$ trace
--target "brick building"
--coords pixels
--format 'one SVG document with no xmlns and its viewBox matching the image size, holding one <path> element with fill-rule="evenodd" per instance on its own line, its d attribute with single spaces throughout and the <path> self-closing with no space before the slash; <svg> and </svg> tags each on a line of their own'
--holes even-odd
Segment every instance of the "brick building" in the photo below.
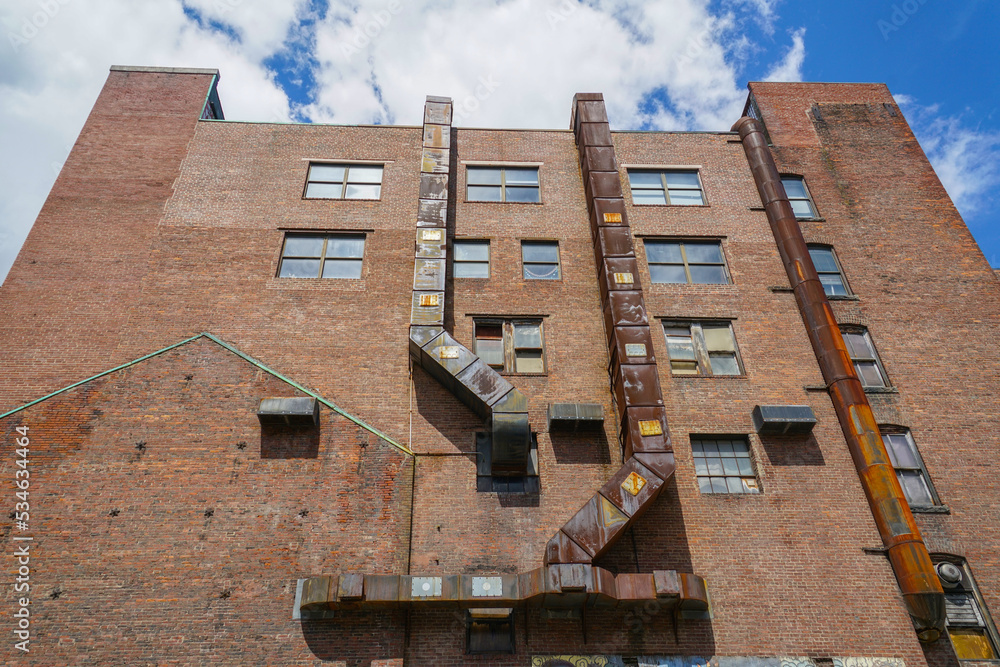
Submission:
<svg viewBox="0 0 1000 667">
<path fill-rule="evenodd" d="M 600 94 L 576 95 L 566 131 L 453 128 L 450 100 L 428 96 L 422 126 L 338 126 L 224 121 L 214 70 L 114 67 L 0 294 L 0 433 L 10 518 L 2 530 L 10 586 L 3 587 L 10 664 L 672 665 L 847 667 L 947 665 L 996 658 L 999 641 L 989 610 L 1000 613 L 1000 483 L 992 473 L 998 441 L 1000 282 L 985 260 L 884 85 L 752 83 L 745 116 L 728 132 L 610 131 Z"/>
</svg>

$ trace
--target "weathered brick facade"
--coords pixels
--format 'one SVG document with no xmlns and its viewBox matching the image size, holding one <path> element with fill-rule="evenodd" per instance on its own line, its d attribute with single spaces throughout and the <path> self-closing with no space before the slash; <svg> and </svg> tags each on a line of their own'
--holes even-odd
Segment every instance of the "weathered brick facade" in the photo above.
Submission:
<svg viewBox="0 0 1000 667">
<path fill-rule="evenodd" d="M 918 643 L 831 401 L 737 132 L 612 134 L 677 467 L 660 497 L 595 564 L 615 574 L 677 570 L 706 578 L 711 617 L 675 613 L 665 602 L 558 617 L 536 606 L 514 608 L 515 654 L 466 655 L 466 613 L 457 606 L 337 610 L 330 619 L 292 619 L 298 579 L 340 573 L 446 576 L 525 573 L 542 565 L 547 542 L 623 464 L 591 228 L 573 131 L 452 130 L 448 237 L 490 240 L 490 279 L 446 277 L 445 329 L 471 350 L 475 317 L 528 317 L 543 321 L 546 373 L 504 376 L 525 395 L 538 444 L 539 493 L 477 492 L 476 437 L 484 422 L 407 356 L 422 136 L 421 127 L 333 126 L 199 120 L 215 72 L 116 68 L 109 80 L 0 293 L 0 415 L 58 389 L 209 331 L 178 346 L 0 418 L 0 479 L 15 480 L 17 427 L 30 427 L 30 531 L 4 524 L 6 571 L 16 573 L 15 537 L 31 534 L 31 653 L 13 649 L 18 595 L 7 585 L 2 600 L 9 664 L 542 665 L 542 656 L 607 656 L 616 664 L 683 664 L 641 656 L 777 658 L 788 656 L 818 664 L 847 657 L 895 658 L 912 667 L 956 663 L 949 641 Z M 943 505 L 915 515 L 929 552 L 966 559 L 988 608 L 1000 612 L 1000 485 L 991 471 L 1000 425 L 995 405 L 1000 383 L 1000 286 L 883 85 L 753 83 L 750 88 L 781 172 L 804 177 L 820 217 L 799 223 L 806 242 L 833 246 L 853 296 L 830 302 L 838 323 L 868 328 L 892 387 L 867 396 L 879 425 L 909 428 Z M 360 280 L 277 278 L 283 239 L 289 230 L 352 231 L 367 235 Z M 744 373 L 734 377 L 672 376 L 663 320 L 731 320 Z M 721 239 L 731 285 L 652 283 L 644 243 L 647 237 Z M 747 437 L 761 494 L 704 494 L 699 490 L 690 438 L 705 435 Z M 385 165 L 379 201 L 303 199 L 309 160 L 364 160 Z M 470 164 L 538 164 L 541 204 L 467 202 L 466 167 Z M 705 206 L 632 206 L 628 167 L 698 169 Z M 357 422 L 323 406 L 319 427 L 304 432 L 261 427 L 255 412 L 263 396 L 306 396 L 277 373 L 339 406 Z M 750 418 L 755 405 L 809 405 L 818 421 L 810 436 L 758 436 Z M 550 433 L 545 422 L 549 403 L 599 403 L 606 417 L 601 429 Z M 522 279 L 521 241 L 558 240 L 561 280 Z"/>
</svg>

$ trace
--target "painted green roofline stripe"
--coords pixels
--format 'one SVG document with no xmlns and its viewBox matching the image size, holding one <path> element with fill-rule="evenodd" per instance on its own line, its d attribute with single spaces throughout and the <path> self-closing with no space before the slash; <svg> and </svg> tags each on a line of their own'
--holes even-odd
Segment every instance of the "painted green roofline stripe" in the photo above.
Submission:
<svg viewBox="0 0 1000 667">
<path fill-rule="evenodd" d="M 142 362 L 204 337 L 208 339 L 258 368 L 315 399 L 327 407 L 395 447 L 407 455 L 415 456 L 414 452 L 362 420 L 350 414 L 328 400 L 279 373 L 208 332 L 203 332 L 174 344 L 69 385 L 1 414 L 0 420 L 5 418 L 87 383 Z"/>
</svg>

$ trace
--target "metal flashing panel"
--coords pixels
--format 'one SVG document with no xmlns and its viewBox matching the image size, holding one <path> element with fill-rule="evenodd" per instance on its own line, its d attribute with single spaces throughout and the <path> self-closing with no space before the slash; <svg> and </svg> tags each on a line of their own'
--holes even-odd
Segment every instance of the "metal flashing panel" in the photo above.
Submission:
<svg viewBox="0 0 1000 667">
<path fill-rule="evenodd" d="M 313 425 L 319 425 L 319 403 L 317 399 L 310 397 L 270 397 L 261 400 L 257 413 L 260 424 Z"/>
</svg>

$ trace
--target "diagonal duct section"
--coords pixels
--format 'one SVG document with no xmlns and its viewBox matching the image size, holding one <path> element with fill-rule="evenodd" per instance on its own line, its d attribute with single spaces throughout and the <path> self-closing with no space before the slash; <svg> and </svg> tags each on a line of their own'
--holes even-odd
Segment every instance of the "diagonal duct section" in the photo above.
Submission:
<svg viewBox="0 0 1000 667">
<path fill-rule="evenodd" d="M 653 502 L 673 474 L 675 466 L 649 327 L 608 119 L 602 94 L 576 94 L 570 123 L 577 143 L 590 220 L 610 358 L 609 373 L 620 415 L 624 465 L 560 530 L 547 544 L 545 563 L 590 563 L 606 551 Z"/>
<path fill-rule="evenodd" d="M 944 594 L 923 540 L 889 459 L 868 400 L 857 374 L 788 199 L 761 123 L 751 117 L 743 117 L 733 127 L 739 134 L 794 294 L 872 512 L 908 611 L 921 640 L 934 641 L 944 632 L 945 618 Z"/>
<path fill-rule="evenodd" d="M 427 96 L 424 110 L 422 155 L 417 218 L 414 273 L 409 342 L 411 355 L 418 365 L 438 381 L 489 425 L 492 438 L 492 473 L 500 475 L 526 475 L 529 463 L 531 438 L 526 397 L 498 373 L 444 330 L 448 198 L 449 194 L 452 103 L 450 98 Z"/>
</svg>

